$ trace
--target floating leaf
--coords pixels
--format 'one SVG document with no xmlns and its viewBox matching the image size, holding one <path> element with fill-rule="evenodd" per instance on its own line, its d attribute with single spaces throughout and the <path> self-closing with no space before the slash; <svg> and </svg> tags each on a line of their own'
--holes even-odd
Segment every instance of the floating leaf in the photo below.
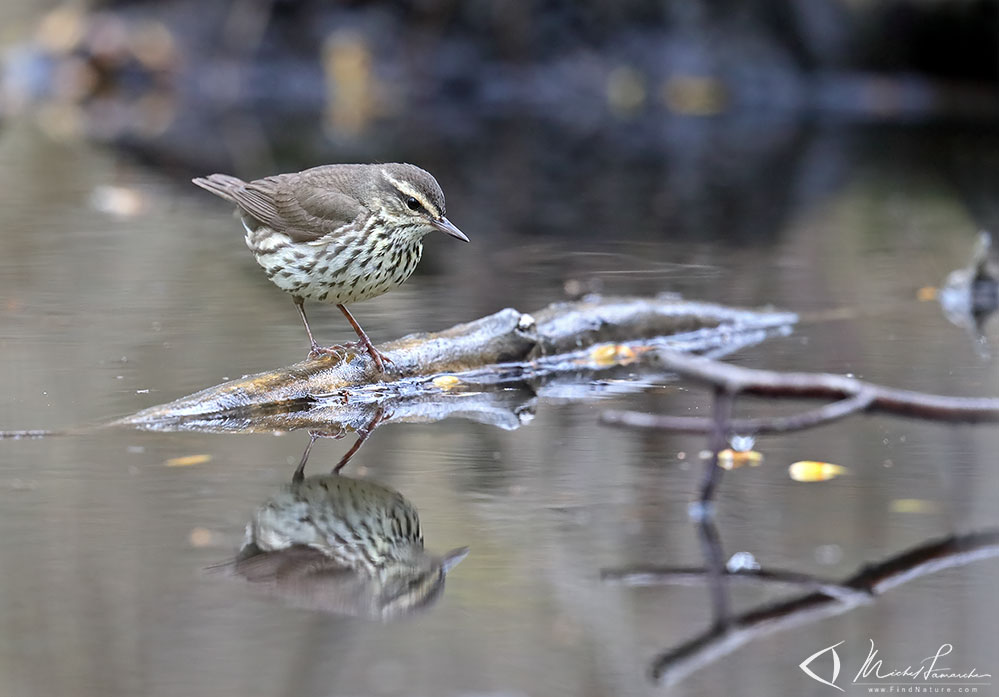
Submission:
<svg viewBox="0 0 999 697">
<path fill-rule="evenodd" d="M 611 344 L 603 344 L 595 347 L 591 350 L 590 355 L 593 360 L 598 363 L 611 363 L 615 362 L 616 356 L 616 347 Z"/>
<path fill-rule="evenodd" d="M 170 467 L 182 467 L 193 466 L 206 463 L 212 461 L 212 456 L 208 454 L 198 454 L 194 455 L 171 458 L 165 461 L 165 466 Z"/>
<path fill-rule="evenodd" d="M 596 363 L 602 365 L 609 365 L 627 362 L 634 360 L 637 354 L 630 346 L 618 344 L 602 344 L 594 347 L 590 352 L 590 358 Z"/>
<path fill-rule="evenodd" d="M 913 498 L 893 499 L 889 505 L 890 511 L 894 513 L 917 514 L 935 513 L 938 509 L 938 504 L 934 501 Z"/>
<path fill-rule="evenodd" d="M 717 463 L 719 467 L 728 470 L 736 469 L 746 465 L 753 467 L 758 466 L 763 462 L 763 455 L 756 451 L 751 450 L 745 451 L 741 451 L 730 449 L 726 449 L 719 452 Z M 708 451 L 708 457 L 710 457 L 710 451 Z"/>
<path fill-rule="evenodd" d="M 921 288 L 917 292 L 917 299 L 922 302 L 926 302 L 936 300 L 938 293 L 938 289 L 931 286 L 926 286 Z"/>
<path fill-rule="evenodd" d="M 207 528 L 201 527 L 197 527 L 192 529 L 189 535 L 189 543 L 192 547 L 199 548 L 204 548 L 216 545 L 216 534 Z"/>
<path fill-rule="evenodd" d="M 847 468 L 831 463 L 815 461 L 799 461 L 790 465 L 789 470 L 790 477 L 794 480 L 800 482 L 810 482 L 827 481 L 848 472 Z"/>
<path fill-rule="evenodd" d="M 457 377 L 452 375 L 443 375 L 445 376 L 440 376 L 433 379 L 432 384 L 436 387 L 443 390 L 449 390 L 461 384 L 461 380 Z"/>
</svg>

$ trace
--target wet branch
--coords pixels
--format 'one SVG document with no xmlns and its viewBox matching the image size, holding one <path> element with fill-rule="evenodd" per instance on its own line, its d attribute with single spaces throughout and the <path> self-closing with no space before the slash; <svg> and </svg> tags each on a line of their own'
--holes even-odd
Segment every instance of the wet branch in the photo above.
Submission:
<svg viewBox="0 0 999 697">
<path fill-rule="evenodd" d="M 631 411 L 606 411 L 600 420 L 610 426 L 707 434 L 712 457 L 706 464 L 699 499 L 702 505 L 710 503 L 722 475 L 722 469 L 717 466 L 717 457 L 733 434 L 752 435 L 798 431 L 833 422 L 855 413 L 867 411 L 938 421 L 969 423 L 999 423 L 999 398 L 962 398 L 889 388 L 850 377 L 826 373 L 790 373 L 741 367 L 698 356 L 686 355 L 674 351 L 660 350 L 656 355 L 664 368 L 690 380 L 711 386 L 713 393 L 712 417 L 708 418 L 649 414 Z M 736 419 L 732 417 L 734 401 L 739 394 L 784 398 L 837 400 L 826 405 L 790 416 L 766 418 Z"/>
<path fill-rule="evenodd" d="M 366 355 L 349 353 L 312 358 L 285 368 L 224 383 L 164 405 L 155 406 L 115 422 L 115 424 L 170 430 L 206 420 L 220 425 L 219 430 L 236 430 L 228 426 L 245 422 L 249 431 L 262 420 L 304 412 L 321 403 L 329 416 L 339 414 L 352 430 L 368 421 L 378 404 L 395 410 L 395 403 L 430 399 L 450 400 L 432 381 L 435 376 L 448 375 L 458 378 L 459 392 L 482 391 L 508 384 L 544 381 L 557 375 L 608 369 L 642 360 L 664 346 L 675 351 L 727 352 L 762 340 L 776 331 L 786 331 L 797 319 L 792 313 L 758 312 L 679 300 L 672 295 L 649 298 L 613 298 L 593 297 L 574 302 L 554 303 L 530 315 L 508 308 L 489 316 L 436 333 L 411 335 L 377 347 L 393 361 L 387 374 L 377 375 Z M 605 345 L 607 355 L 594 355 L 593 349 Z"/>
<path fill-rule="evenodd" d="M 813 428 L 824 424 L 831 423 L 868 408 L 874 398 L 873 392 L 865 391 L 854 396 L 790 416 L 766 418 L 736 419 L 729 420 L 729 427 L 734 433 L 755 435 L 785 433 Z M 608 410 L 601 415 L 601 421 L 608 425 L 636 428 L 655 429 L 692 433 L 711 433 L 717 424 L 715 418 L 648 414 L 643 412 Z"/>
<path fill-rule="evenodd" d="M 648 380 L 664 381 L 672 378 L 649 359 L 660 348 L 721 356 L 789 331 L 798 318 L 792 313 L 745 310 L 663 296 L 648 297 L 588 297 L 579 301 L 554 303 L 529 315 L 510 308 L 436 333 L 416 334 L 377 347 L 394 361 L 386 375 L 375 374 L 368 356 L 349 353 L 314 358 L 291 366 L 230 381 L 108 423 L 65 430 L 0 431 L 0 439 L 36 438 L 87 433 L 97 428 L 126 427 L 146 430 L 245 433 L 306 430 L 317 437 L 340 438 L 353 433 L 363 439 L 377 426 L 392 422 L 427 423 L 457 416 L 512 431 L 530 420 L 538 400 L 549 394 L 576 399 L 599 398 L 607 392 L 600 379 L 615 379 L 615 390 L 642 390 L 642 383 L 632 380 L 637 370 Z"/>
<path fill-rule="evenodd" d="M 768 397 L 840 400 L 824 407 L 794 416 L 768 419 L 733 420 L 728 425 L 740 433 L 773 433 L 806 429 L 843 418 L 858 411 L 871 411 L 931 420 L 968 423 L 999 422 L 999 398 L 963 398 L 890 388 L 845 376 L 826 373 L 784 373 L 776 371 L 747 368 L 671 351 L 662 350 L 656 353 L 663 367 L 693 381 L 709 385 L 728 394 L 748 394 Z M 692 417 L 658 417 L 632 412 L 608 412 L 601 418 L 606 424 L 642 428 L 656 428 L 692 432 L 711 433 L 715 420 Z"/>
<path fill-rule="evenodd" d="M 863 591 L 844 585 L 836 581 L 798 572 L 780 569 L 746 569 L 728 570 L 722 567 L 719 573 L 729 582 L 767 586 L 795 586 L 798 590 L 820 592 L 833 598 L 847 598 Z M 704 585 L 708 571 L 702 567 L 680 567 L 636 566 L 622 569 L 606 569 L 601 572 L 601 578 L 606 582 L 632 587 L 643 587 L 669 585 L 698 586 Z"/>
</svg>

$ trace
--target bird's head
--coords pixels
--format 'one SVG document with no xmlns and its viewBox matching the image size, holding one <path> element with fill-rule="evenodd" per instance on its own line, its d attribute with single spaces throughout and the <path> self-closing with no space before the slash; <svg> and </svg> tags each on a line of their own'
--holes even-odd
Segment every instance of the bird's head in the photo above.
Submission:
<svg viewBox="0 0 999 697">
<path fill-rule="evenodd" d="M 398 228 L 420 237 L 436 230 L 468 243 L 469 238 L 445 217 L 445 197 L 435 178 L 425 170 L 410 164 L 392 163 L 377 166 L 379 170 L 379 180 L 377 184 L 377 200 L 381 213 Z"/>
</svg>

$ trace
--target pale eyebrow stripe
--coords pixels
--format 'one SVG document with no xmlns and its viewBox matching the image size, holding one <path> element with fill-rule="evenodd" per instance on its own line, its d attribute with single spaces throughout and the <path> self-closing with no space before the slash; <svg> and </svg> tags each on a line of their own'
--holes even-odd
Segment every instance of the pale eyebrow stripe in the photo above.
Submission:
<svg viewBox="0 0 999 697">
<path fill-rule="evenodd" d="M 430 212 L 436 217 L 440 217 L 441 213 L 434 205 L 424 198 L 422 194 L 414 189 L 406 183 L 396 179 L 383 170 L 382 172 L 386 179 L 401 192 L 409 196 L 416 198 L 426 210 Z"/>
</svg>

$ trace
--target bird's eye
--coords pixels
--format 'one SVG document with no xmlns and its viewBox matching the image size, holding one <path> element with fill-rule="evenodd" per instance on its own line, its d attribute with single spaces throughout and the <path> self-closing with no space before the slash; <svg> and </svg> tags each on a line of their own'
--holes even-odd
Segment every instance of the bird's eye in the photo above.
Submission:
<svg viewBox="0 0 999 697">
<path fill-rule="evenodd" d="M 420 209 L 421 205 L 419 201 L 414 197 L 411 196 L 406 199 L 406 204 L 410 210 L 416 211 Z"/>
</svg>

